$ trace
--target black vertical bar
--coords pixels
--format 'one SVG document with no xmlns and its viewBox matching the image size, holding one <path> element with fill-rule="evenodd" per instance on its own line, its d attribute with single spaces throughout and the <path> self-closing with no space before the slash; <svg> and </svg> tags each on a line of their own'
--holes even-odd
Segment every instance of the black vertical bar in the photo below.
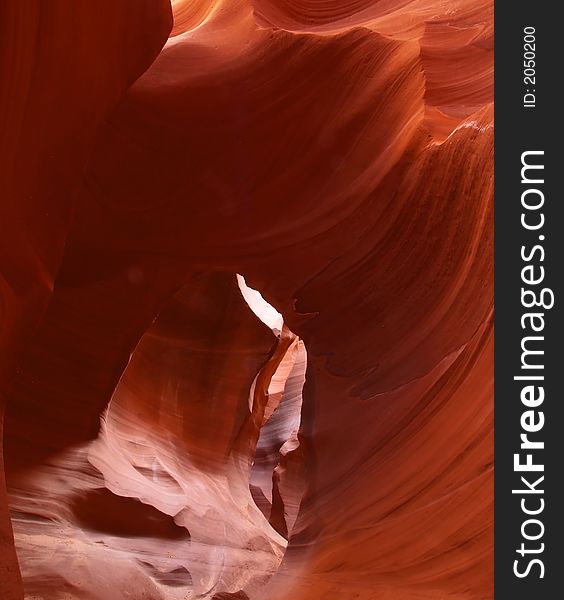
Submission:
<svg viewBox="0 0 564 600">
<path fill-rule="evenodd" d="M 562 316 L 564 265 L 563 193 L 559 184 L 563 174 L 561 124 L 563 108 L 560 93 L 562 76 L 563 38 L 558 2 L 496 1 L 495 12 L 495 407 L 495 600 L 538 600 L 564 598 L 564 527 L 564 388 L 560 379 L 564 373 L 564 333 Z M 530 335 L 541 339 L 525 340 L 525 348 L 545 353 L 525 356 L 526 365 L 542 365 L 538 369 L 521 368 L 523 339 Z M 543 465 L 543 471 L 517 471 L 514 464 L 515 453 L 522 464 L 529 460 L 535 465 Z M 554 292 L 554 307 L 524 307 L 535 297 L 541 304 L 550 305 L 550 292 L 541 297 L 542 288 Z M 521 433 L 530 441 L 544 442 L 544 448 L 522 449 Z M 532 384 L 534 396 L 525 396 L 528 406 L 521 400 L 521 391 Z M 522 160 L 545 168 L 525 170 L 522 183 Z M 531 375 L 545 378 L 531 381 L 513 379 Z M 521 219 L 530 227 L 536 227 L 543 219 L 545 224 L 537 229 L 526 229 Z M 527 205 L 543 204 L 538 208 L 524 208 L 522 201 Z M 543 316 L 532 319 L 523 316 L 531 313 Z M 543 282 L 530 284 L 543 274 Z M 541 386 L 546 397 L 540 404 Z M 523 155 L 531 150 L 539 153 Z M 524 513 L 540 511 L 537 515 Z"/>
</svg>

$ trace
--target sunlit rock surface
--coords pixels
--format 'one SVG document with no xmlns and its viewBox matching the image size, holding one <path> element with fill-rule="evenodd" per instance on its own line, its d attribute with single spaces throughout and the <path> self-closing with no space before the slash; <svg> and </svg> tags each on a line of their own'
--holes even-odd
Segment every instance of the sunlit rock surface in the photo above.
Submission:
<svg viewBox="0 0 564 600">
<path fill-rule="evenodd" d="M 0 598 L 8 600 L 169 600 L 481 600 L 493 597 L 493 330 L 493 104 L 493 3 L 488 0 L 331 0 L 59 1 L 24 0 L 0 5 L 1 222 L 0 281 L 0 387 L 5 477 L 0 477 Z"/>
</svg>

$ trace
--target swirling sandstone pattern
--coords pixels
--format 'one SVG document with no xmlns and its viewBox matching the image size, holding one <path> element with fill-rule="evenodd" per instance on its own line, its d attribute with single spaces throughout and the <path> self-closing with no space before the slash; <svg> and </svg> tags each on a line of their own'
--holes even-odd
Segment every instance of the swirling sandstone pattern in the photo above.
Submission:
<svg viewBox="0 0 564 600">
<path fill-rule="evenodd" d="M 491 0 L 171 0 L 13 1 L 0 5 L 1 222 L 0 281 L 0 407 L 5 477 L 0 477 L 0 598 L 8 600 L 232 599 L 247 600 L 480 600 L 492 597 L 493 255 L 493 8 Z"/>
</svg>

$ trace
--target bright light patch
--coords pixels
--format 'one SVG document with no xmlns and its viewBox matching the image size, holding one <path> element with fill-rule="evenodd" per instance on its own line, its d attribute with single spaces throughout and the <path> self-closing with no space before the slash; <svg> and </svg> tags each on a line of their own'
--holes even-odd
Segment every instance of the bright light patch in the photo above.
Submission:
<svg viewBox="0 0 564 600">
<path fill-rule="evenodd" d="M 282 332 L 283 322 L 283 318 L 281 314 L 265 300 L 259 292 L 247 286 L 243 276 L 237 274 L 237 280 L 242 294 L 246 302 L 257 317 L 276 333 Z"/>
</svg>

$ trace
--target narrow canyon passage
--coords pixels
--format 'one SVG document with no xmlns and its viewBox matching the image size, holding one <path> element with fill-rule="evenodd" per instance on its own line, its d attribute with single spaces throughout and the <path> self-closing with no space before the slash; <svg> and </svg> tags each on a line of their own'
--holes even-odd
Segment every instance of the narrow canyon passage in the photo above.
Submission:
<svg viewBox="0 0 564 600">
<path fill-rule="evenodd" d="M 4 466 L 0 486 L 0 597 L 4 600 L 463 600 L 490 600 L 493 586 L 493 3 L 489 0 L 293 0 L 96 0 L 24 1 L 0 3 L 0 114 L 2 121 L 0 176 L 7 199 L 0 204 L 0 403 Z"/>
<path fill-rule="evenodd" d="M 101 597 L 103 588 L 109 598 L 132 593 L 154 598 L 243 597 L 261 588 L 277 570 L 294 524 L 305 485 L 305 466 L 298 439 L 306 358 L 305 345 L 283 325 L 282 317 L 240 278 L 222 273 L 196 276 L 165 305 L 136 347 L 103 416 L 100 434 L 95 440 L 50 456 L 44 463 L 12 474 L 10 500 L 17 549 L 28 597 L 59 598 L 61 590 L 84 597 Z M 266 313 L 277 315 L 270 328 L 258 319 Z M 103 584 L 97 573 L 105 572 Z"/>
</svg>

